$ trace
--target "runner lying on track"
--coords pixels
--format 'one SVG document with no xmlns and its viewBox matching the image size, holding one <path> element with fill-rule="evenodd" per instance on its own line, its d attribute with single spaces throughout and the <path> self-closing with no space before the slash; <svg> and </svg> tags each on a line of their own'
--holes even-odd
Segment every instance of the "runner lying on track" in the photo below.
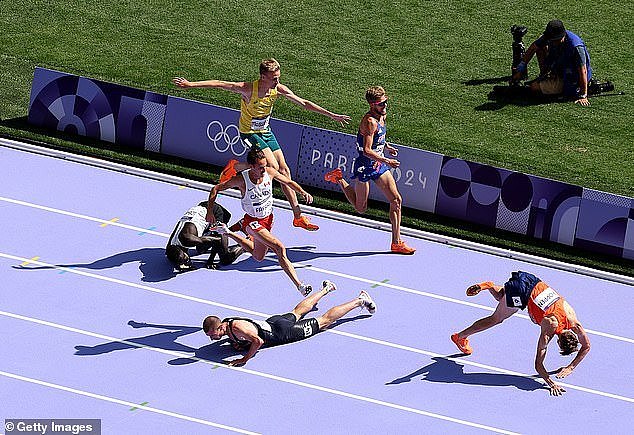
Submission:
<svg viewBox="0 0 634 435">
<path fill-rule="evenodd" d="M 321 298 L 332 291 L 336 290 L 335 284 L 326 280 L 323 284 L 322 289 L 301 301 L 291 312 L 280 315 L 275 315 L 264 320 L 254 320 L 245 318 L 233 317 L 221 320 L 215 316 L 207 316 L 203 322 L 203 330 L 212 341 L 227 336 L 236 350 L 244 350 L 248 352 L 242 357 L 227 364 L 231 366 L 243 365 L 256 354 L 260 348 L 290 343 L 310 337 L 323 330 L 354 309 L 359 307 L 367 309 L 371 315 L 376 311 L 376 305 L 367 292 L 362 291 L 358 297 L 346 303 L 333 307 L 321 316 L 316 318 L 302 318 L 311 311 Z"/>
<path fill-rule="evenodd" d="M 196 254 L 211 253 L 207 263 L 207 268 L 216 268 L 217 266 L 213 261 L 218 254 L 220 265 L 227 265 L 232 263 L 243 253 L 243 249 L 238 245 L 228 246 L 228 238 L 217 233 L 209 231 L 209 224 L 206 220 L 207 210 L 207 201 L 203 201 L 185 212 L 173 231 L 166 247 L 166 255 L 177 271 L 184 271 L 192 269 L 192 265 L 189 248 L 195 248 Z M 219 222 L 228 222 L 231 215 L 225 208 L 218 204 L 214 204 L 211 211 Z"/>
</svg>

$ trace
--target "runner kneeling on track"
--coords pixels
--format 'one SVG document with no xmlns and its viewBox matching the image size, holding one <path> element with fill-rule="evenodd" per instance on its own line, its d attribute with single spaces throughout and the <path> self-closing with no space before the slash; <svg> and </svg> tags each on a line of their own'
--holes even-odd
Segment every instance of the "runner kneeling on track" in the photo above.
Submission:
<svg viewBox="0 0 634 435">
<path fill-rule="evenodd" d="M 240 244 L 257 261 L 261 261 L 269 249 L 275 252 L 281 267 L 304 297 L 312 291 L 312 287 L 300 281 L 292 264 L 286 255 L 285 245 L 271 233 L 273 222 L 273 195 L 272 180 L 276 180 L 303 196 L 306 202 L 310 204 L 313 198 L 300 185 L 269 166 L 263 151 L 256 147 L 252 147 L 247 156 L 248 169 L 238 173 L 227 180 L 216 185 L 210 190 L 206 220 L 215 226 L 217 232 L 225 234 Z M 239 188 L 242 197 L 241 204 L 245 214 L 241 221 L 243 232 L 254 239 L 250 240 L 230 230 L 225 223 L 217 220 L 214 215 L 212 208 L 219 192 L 233 188 Z"/>
<path fill-rule="evenodd" d="M 577 317 L 575 312 L 568 302 L 540 279 L 529 273 L 519 271 L 513 272 L 510 279 L 502 287 L 488 281 L 470 286 L 465 293 L 469 296 L 476 296 L 480 291 L 488 290 L 494 298 L 498 301 L 498 305 L 492 315 L 478 320 L 466 329 L 452 335 L 451 339 L 464 354 L 472 354 L 472 349 L 467 339 L 471 335 L 486 330 L 500 323 L 511 316 L 519 310 L 528 307 L 528 313 L 532 321 L 541 327 L 534 367 L 550 388 L 551 395 L 557 396 L 566 390 L 553 382 L 543 364 L 549 343 L 556 334 L 561 355 L 569 355 L 577 351 L 577 355 L 569 365 L 561 369 L 555 376 L 560 379 L 569 375 L 578 365 L 588 353 L 590 349 L 589 339 Z M 581 347 L 577 349 L 580 343 Z"/>
<path fill-rule="evenodd" d="M 173 265 L 176 271 L 186 271 L 192 269 L 189 248 L 195 248 L 196 254 L 211 253 L 206 266 L 213 269 L 218 268 L 213 259 L 218 255 L 220 265 L 227 265 L 232 263 L 245 251 L 238 245 L 228 246 L 228 236 L 223 236 L 214 231 L 209 231 L 209 224 L 206 220 L 207 210 L 207 201 L 203 201 L 187 211 L 179 221 L 171 235 L 166 248 L 166 255 Z M 212 208 L 213 214 L 219 222 L 228 222 L 231 215 L 225 208 L 218 204 L 214 204 Z"/>
<path fill-rule="evenodd" d="M 376 305 L 367 292 L 362 291 L 358 297 L 346 303 L 333 307 L 321 316 L 316 318 L 302 318 L 311 311 L 321 298 L 332 291 L 336 290 L 335 283 L 325 280 L 321 290 L 303 300 L 289 313 L 273 316 L 263 321 L 234 317 L 222 320 L 215 316 L 207 316 L 203 322 L 203 330 L 212 341 L 227 336 L 236 350 L 248 350 L 242 358 L 228 362 L 230 366 L 244 365 L 263 346 L 267 347 L 295 342 L 312 336 L 324 329 L 357 307 L 364 308 L 372 315 L 376 310 Z"/>
</svg>

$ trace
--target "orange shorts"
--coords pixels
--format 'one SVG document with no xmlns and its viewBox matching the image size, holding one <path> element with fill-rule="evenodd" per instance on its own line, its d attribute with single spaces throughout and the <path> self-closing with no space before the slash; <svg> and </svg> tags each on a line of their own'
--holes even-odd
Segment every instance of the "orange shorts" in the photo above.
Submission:
<svg viewBox="0 0 634 435">
<path fill-rule="evenodd" d="M 264 229 L 271 231 L 274 218 L 272 213 L 266 217 L 262 218 L 256 218 L 249 215 L 245 213 L 242 223 L 242 231 L 246 234 L 250 234 L 247 232 L 247 228 L 251 228 L 254 232 L 258 232 Z"/>
</svg>

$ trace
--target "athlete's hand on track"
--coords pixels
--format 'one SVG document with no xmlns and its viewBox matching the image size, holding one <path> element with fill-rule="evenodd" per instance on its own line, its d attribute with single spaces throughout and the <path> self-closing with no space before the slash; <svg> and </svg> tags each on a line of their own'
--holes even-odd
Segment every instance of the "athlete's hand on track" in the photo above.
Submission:
<svg viewBox="0 0 634 435">
<path fill-rule="evenodd" d="M 186 79 L 182 77 L 176 77 L 172 79 L 172 81 L 174 84 L 175 85 L 182 88 L 189 87 L 190 82 Z"/>
<path fill-rule="evenodd" d="M 246 364 L 247 360 L 243 358 L 239 358 L 241 359 L 234 360 L 227 363 L 228 366 L 241 366 L 245 364 Z"/>
<path fill-rule="evenodd" d="M 553 383 L 552 387 L 551 385 L 550 388 L 550 395 L 553 396 L 559 396 L 563 394 L 563 393 L 567 391 L 562 387 L 558 385 Z"/>
<path fill-rule="evenodd" d="M 573 369 L 574 368 L 568 367 L 563 367 L 556 375 L 555 374 L 556 378 L 560 379 L 564 378 L 572 373 Z"/>
</svg>

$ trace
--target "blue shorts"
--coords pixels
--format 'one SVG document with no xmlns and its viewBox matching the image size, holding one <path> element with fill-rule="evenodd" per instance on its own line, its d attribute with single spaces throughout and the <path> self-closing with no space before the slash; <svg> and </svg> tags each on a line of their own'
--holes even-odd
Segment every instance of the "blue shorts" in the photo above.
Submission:
<svg viewBox="0 0 634 435">
<path fill-rule="evenodd" d="M 371 180 L 376 180 L 384 173 L 390 169 L 389 165 L 381 162 L 377 169 L 375 166 L 376 162 L 364 156 L 359 156 L 355 161 L 353 168 L 353 173 L 352 178 L 362 182 L 368 182 Z"/>
<path fill-rule="evenodd" d="M 240 133 L 240 138 L 249 148 L 256 145 L 262 150 L 266 148 L 270 148 L 272 152 L 281 149 L 281 148 L 275 136 L 272 131 L 265 131 L 267 132 L 249 133 Z"/>
<path fill-rule="evenodd" d="M 512 272 L 512 276 L 504 285 L 505 297 L 507 306 L 516 308 L 525 309 L 533 289 L 540 279 L 529 273 L 520 271 L 518 272 Z"/>
</svg>

